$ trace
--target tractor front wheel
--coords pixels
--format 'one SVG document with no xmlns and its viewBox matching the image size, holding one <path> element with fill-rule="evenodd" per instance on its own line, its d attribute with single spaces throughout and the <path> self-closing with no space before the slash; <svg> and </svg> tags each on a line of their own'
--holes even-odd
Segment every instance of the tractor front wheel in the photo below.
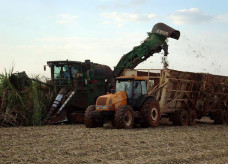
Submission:
<svg viewBox="0 0 228 164">
<path fill-rule="evenodd" d="M 114 123 L 116 128 L 119 129 L 129 129 L 133 128 L 134 122 L 134 116 L 132 107 L 128 105 L 124 105 L 126 106 L 122 106 L 118 107 L 118 108 L 115 113 Z"/>
<path fill-rule="evenodd" d="M 92 105 L 88 107 L 85 112 L 84 117 L 84 122 L 87 128 L 93 128 L 97 127 L 97 123 L 95 119 L 92 117 L 91 112 L 95 110 L 95 105 Z"/>
</svg>

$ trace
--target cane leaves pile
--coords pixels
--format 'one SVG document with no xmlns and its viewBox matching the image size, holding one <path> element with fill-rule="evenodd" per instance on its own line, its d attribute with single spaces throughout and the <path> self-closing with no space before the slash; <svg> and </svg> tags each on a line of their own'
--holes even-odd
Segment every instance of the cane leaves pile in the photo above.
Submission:
<svg viewBox="0 0 228 164">
<path fill-rule="evenodd" d="M 50 88 L 47 87 L 41 83 L 35 82 L 28 78 L 25 72 L 13 74 L 11 69 L 10 71 L 0 74 L 0 126 L 18 126 L 37 125 L 41 125 L 42 121 L 51 102 Z M 39 80 L 39 76 L 34 77 Z M 18 78 L 15 82 L 15 77 L 20 77 Z"/>
</svg>

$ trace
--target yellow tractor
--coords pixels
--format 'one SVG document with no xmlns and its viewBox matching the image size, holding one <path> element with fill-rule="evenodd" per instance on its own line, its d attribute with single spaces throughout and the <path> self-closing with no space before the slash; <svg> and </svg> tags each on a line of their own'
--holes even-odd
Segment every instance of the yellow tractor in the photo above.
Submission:
<svg viewBox="0 0 228 164">
<path fill-rule="evenodd" d="M 147 90 L 147 85 L 148 77 L 128 76 L 121 76 L 116 78 L 116 82 L 115 91 L 114 89 L 109 93 L 105 95 L 98 97 L 96 101 L 96 105 L 92 105 L 87 108 L 85 112 L 84 119 L 86 127 L 89 128 L 102 127 L 105 122 L 111 121 L 114 126 L 118 129 L 123 129 L 121 128 L 128 129 L 133 128 L 135 124 L 140 124 L 144 127 L 155 127 L 159 124 L 160 120 L 160 110 L 158 101 L 151 95 L 148 95 Z"/>
</svg>

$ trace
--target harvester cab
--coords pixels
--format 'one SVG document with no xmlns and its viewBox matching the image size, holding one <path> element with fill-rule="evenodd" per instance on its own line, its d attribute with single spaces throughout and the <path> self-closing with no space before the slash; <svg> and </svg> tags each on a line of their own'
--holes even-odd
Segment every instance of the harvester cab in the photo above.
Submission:
<svg viewBox="0 0 228 164">
<path fill-rule="evenodd" d="M 110 93 L 106 95 L 98 97 L 97 102 L 96 100 L 96 105 L 92 105 L 88 107 L 85 113 L 85 121 L 86 127 L 91 128 L 104 125 L 102 124 L 110 120 L 116 128 L 124 128 L 128 129 L 133 127 L 134 123 L 139 123 L 143 126 L 157 126 L 160 120 L 160 111 L 158 103 L 152 96 L 147 94 L 147 83 L 148 77 L 126 76 L 121 76 L 116 79 L 116 92 Z"/>
<path fill-rule="evenodd" d="M 77 73 L 82 72 L 82 67 L 81 62 L 71 61 L 51 61 L 47 63 L 51 70 L 51 80 L 53 84 L 57 87 L 73 87 L 74 85 L 78 85 L 75 82 L 76 77 L 78 81 L 78 77 L 82 76 L 82 75 Z"/>
</svg>

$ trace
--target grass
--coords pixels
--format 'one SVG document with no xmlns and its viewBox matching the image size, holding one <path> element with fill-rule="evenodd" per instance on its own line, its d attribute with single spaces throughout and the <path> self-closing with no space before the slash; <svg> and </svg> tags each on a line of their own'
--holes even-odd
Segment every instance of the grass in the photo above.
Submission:
<svg viewBox="0 0 228 164">
<path fill-rule="evenodd" d="M 50 103 L 50 96 L 47 91 L 50 89 L 43 85 L 33 81 L 27 79 L 22 77 L 23 83 L 17 83 L 14 81 L 10 80 L 10 78 L 13 74 L 13 67 L 10 71 L 0 74 L 0 97 L 1 101 L 0 108 L 0 126 L 17 126 L 24 125 L 22 126 L 33 125 L 40 125 Z M 40 80 L 39 76 L 36 76 L 36 79 Z M 22 87 L 18 89 L 18 85 Z M 21 85 L 24 84 L 25 86 Z"/>
</svg>

